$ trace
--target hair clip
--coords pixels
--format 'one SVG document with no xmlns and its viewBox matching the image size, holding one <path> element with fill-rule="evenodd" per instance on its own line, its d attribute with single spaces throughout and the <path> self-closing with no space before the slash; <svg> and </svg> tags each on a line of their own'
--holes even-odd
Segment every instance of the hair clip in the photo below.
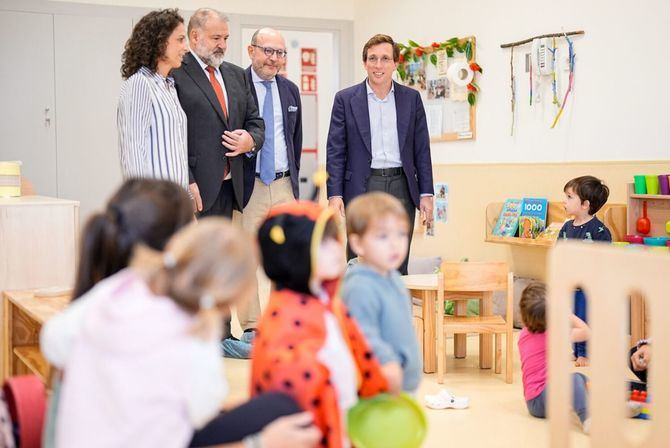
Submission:
<svg viewBox="0 0 670 448">
<path fill-rule="evenodd" d="M 214 297 L 210 294 L 206 293 L 200 297 L 199 303 L 200 309 L 204 310 L 208 310 L 213 308 L 215 303 Z"/>
<path fill-rule="evenodd" d="M 164 267 L 168 269 L 172 269 L 176 267 L 177 261 L 174 256 L 169 252 L 165 252 L 163 256 L 163 261 Z"/>
</svg>

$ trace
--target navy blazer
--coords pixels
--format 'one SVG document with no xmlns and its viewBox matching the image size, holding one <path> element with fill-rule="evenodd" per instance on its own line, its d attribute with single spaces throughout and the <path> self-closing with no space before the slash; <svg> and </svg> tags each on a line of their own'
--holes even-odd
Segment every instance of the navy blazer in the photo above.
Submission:
<svg viewBox="0 0 670 448">
<path fill-rule="evenodd" d="M 295 199 L 299 199 L 299 175 L 302 146 L 302 108 L 299 87 L 285 77 L 277 75 L 276 80 L 279 93 L 283 120 L 283 126 L 292 188 Z M 256 170 L 256 157 L 259 157 L 259 150 L 254 157 L 246 157 L 244 163 L 244 206 L 246 206 L 251 196 L 254 186 L 254 181 Z M 258 108 L 258 100 L 250 66 L 245 71 L 249 87 L 256 105 Z"/>
<path fill-rule="evenodd" d="M 337 92 L 334 101 L 327 143 L 327 160 L 326 164 L 328 175 L 327 187 L 328 197 L 342 196 L 345 204 L 357 196 L 366 192 L 372 162 L 370 125 L 366 81 Z M 418 209 L 421 194 L 433 194 L 432 162 L 430 152 L 430 143 L 425 113 L 422 101 L 417 91 L 394 82 L 394 91 L 396 108 L 398 139 L 403 170 L 407 180 L 410 194 L 414 204 Z"/>
<path fill-rule="evenodd" d="M 228 117 L 226 118 L 209 79 L 194 56 L 189 52 L 184 57 L 181 67 L 172 71 L 181 105 L 187 115 L 189 183 L 196 182 L 200 191 L 204 211 L 210 209 L 220 191 L 228 150 L 222 144 L 222 135 L 225 130 L 246 129 L 251 135 L 257 148 L 261 147 L 264 141 L 264 123 L 259 114 L 248 87 L 243 68 L 224 61 L 219 68 L 224 81 L 228 99 Z M 244 175 L 243 160 L 248 158 L 243 154 L 229 159 L 232 179 L 235 208 L 243 209 Z"/>
</svg>

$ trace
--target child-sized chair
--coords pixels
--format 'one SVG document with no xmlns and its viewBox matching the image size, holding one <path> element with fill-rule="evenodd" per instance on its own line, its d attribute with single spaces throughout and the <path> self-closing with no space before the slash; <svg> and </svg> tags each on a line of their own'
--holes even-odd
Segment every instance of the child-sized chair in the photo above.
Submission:
<svg viewBox="0 0 670 448">
<path fill-rule="evenodd" d="M 495 373 L 501 373 L 501 335 L 506 334 L 505 381 L 511 384 L 513 380 L 512 364 L 513 356 L 513 274 L 509 271 L 507 263 L 501 262 L 443 262 L 441 268 L 444 279 L 444 300 L 455 300 L 455 316 L 449 316 L 444 314 L 445 302 L 438 303 L 436 312 L 437 330 L 437 363 L 438 383 L 444 383 L 446 348 L 445 350 L 445 339 L 448 334 L 457 334 L 480 333 L 480 368 L 490 368 L 491 342 L 491 335 L 495 335 Z M 494 291 L 506 291 L 505 305 L 506 317 L 492 314 Z M 480 299 L 480 316 L 465 316 L 466 304 L 469 299 Z M 465 352 L 459 353 L 458 340 L 456 340 L 455 349 L 457 357 Z"/>
<path fill-rule="evenodd" d="M 571 345 L 569 341 L 569 320 L 572 310 L 574 287 L 579 284 L 587 292 L 589 303 L 589 324 L 591 331 L 589 346 L 590 372 L 590 446 L 614 448 L 641 446 L 648 448 L 667 447 L 670 439 L 670 359 L 667 355 L 670 342 L 670 326 L 664 321 L 670 313 L 668 290 L 670 274 L 670 258 L 667 253 L 655 253 L 642 249 L 636 250 L 624 249 L 611 246 L 567 241 L 556 246 L 550 255 L 547 307 L 549 329 L 548 352 L 550 386 L 548 400 L 548 413 L 550 417 L 550 447 L 569 447 L 571 418 Z M 641 444 L 632 442 L 621 428 L 626 428 L 627 362 L 630 347 L 627 335 L 629 296 L 632 291 L 644 295 L 647 312 L 658 320 L 658 325 L 653 325 L 652 357 L 649 366 L 652 425 L 650 437 Z"/>
</svg>

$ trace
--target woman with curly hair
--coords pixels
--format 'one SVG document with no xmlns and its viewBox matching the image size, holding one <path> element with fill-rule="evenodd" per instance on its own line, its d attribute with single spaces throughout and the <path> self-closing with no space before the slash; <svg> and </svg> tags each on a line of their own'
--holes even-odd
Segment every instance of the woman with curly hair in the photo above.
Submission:
<svg viewBox="0 0 670 448">
<path fill-rule="evenodd" d="M 183 56 L 189 51 L 183 19 L 175 8 L 149 12 L 137 22 L 123 52 L 121 72 L 124 81 L 121 90 L 117 113 L 121 165 L 124 178 L 146 177 L 171 180 L 188 189 L 187 136 L 187 118 L 180 104 L 170 72 L 181 65 Z"/>
</svg>

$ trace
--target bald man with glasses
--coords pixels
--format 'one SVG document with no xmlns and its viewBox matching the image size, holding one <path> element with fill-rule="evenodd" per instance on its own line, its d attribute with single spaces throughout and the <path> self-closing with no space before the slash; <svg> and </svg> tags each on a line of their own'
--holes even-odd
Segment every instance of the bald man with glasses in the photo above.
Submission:
<svg viewBox="0 0 670 448">
<path fill-rule="evenodd" d="M 254 33 L 247 49 L 252 64 L 246 69 L 247 81 L 260 114 L 265 122 L 265 135 L 264 144 L 256 155 L 245 159 L 245 170 L 244 207 L 242 217 L 242 226 L 255 234 L 260 224 L 272 206 L 287 202 L 293 201 L 299 197 L 299 172 L 302 147 L 302 109 L 299 89 L 294 83 L 278 74 L 286 62 L 286 45 L 283 36 L 276 30 L 269 28 L 261 28 Z M 255 299 L 248 301 L 246 306 L 241 306 L 237 311 L 241 327 L 246 332 L 242 339 L 247 339 L 248 335 L 255 327 L 260 311 L 259 299 L 257 294 Z"/>
</svg>

